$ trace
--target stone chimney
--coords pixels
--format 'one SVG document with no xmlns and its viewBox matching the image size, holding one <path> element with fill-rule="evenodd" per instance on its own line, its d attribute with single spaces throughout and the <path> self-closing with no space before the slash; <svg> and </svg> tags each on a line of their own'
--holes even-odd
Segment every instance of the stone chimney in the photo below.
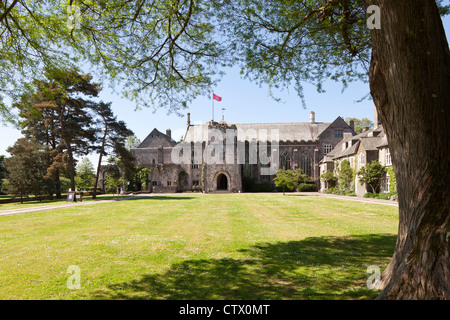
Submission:
<svg viewBox="0 0 450 320">
<path fill-rule="evenodd" d="M 190 126 L 190 113 L 187 113 L 187 126 Z"/>
<path fill-rule="evenodd" d="M 170 139 L 171 137 L 171 129 L 169 128 L 170 129 L 166 129 L 166 134 Z"/>
<path fill-rule="evenodd" d="M 350 120 L 349 123 L 350 128 L 354 131 L 354 121 L 352 120 Z"/>
<path fill-rule="evenodd" d="M 316 112 L 312 111 L 310 113 L 310 123 L 315 123 L 315 113 Z"/>
</svg>

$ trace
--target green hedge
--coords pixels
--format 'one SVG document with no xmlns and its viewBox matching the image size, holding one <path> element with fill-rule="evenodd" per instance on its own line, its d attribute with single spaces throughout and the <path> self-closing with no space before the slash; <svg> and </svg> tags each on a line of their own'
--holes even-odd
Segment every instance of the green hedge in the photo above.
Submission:
<svg viewBox="0 0 450 320">
<path fill-rule="evenodd" d="M 315 184 L 303 183 L 302 183 L 297 187 L 297 191 L 302 192 L 317 192 L 317 188 Z"/>
<path fill-rule="evenodd" d="M 255 184 L 251 186 L 248 188 L 248 192 L 272 192 L 274 189 L 273 185 L 270 183 L 261 183 L 259 184 Z"/>
</svg>

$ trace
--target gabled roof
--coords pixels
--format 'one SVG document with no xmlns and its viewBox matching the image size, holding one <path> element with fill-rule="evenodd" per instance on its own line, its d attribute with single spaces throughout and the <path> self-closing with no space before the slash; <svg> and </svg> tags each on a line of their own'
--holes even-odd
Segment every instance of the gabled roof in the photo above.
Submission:
<svg viewBox="0 0 450 320">
<path fill-rule="evenodd" d="M 157 148 L 161 146 L 166 147 L 172 147 L 176 145 L 176 143 L 172 138 L 165 134 L 161 132 L 155 128 L 151 132 L 141 143 L 137 148 L 139 149 L 146 148 Z"/>
<path fill-rule="evenodd" d="M 349 138 L 341 140 L 332 151 L 329 152 L 326 156 L 332 159 L 337 159 L 342 157 L 351 155 L 356 154 L 358 150 L 360 145 L 367 151 L 376 150 L 383 142 L 386 138 L 382 125 L 377 127 L 363 132 L 359 134 Z M 344 144 L 350 141 L 352 141 L 351 145 L 344 149 L 343 148 Z"/>
</svg>

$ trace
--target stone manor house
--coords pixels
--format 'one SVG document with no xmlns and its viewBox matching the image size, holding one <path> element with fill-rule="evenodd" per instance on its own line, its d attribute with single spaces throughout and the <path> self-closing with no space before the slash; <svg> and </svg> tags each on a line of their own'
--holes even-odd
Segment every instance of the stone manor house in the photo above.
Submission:
<svg viewBox="0 0 450 320">
<path fill-rule="evenodd" d="M 385 169 L 392 168 L 392 160 L 388 144 L 386 135 L 375 111 L 374 129 L 365 128 L 363 132 L 356 135 L 345 133 L 343 138 L 335 147 L 320 160 L 320 175 L 326 171 L 330 171 L 337 175 L 342 161 L 347 160 L 354 172 L 360 171 L 360 168 L 373 161 L 378 161 Z M 357 196 L 363 196 L 367 191 L 372 192 L 371 188 L 360 182 L 356 174 L 352 185 Z M 391 188 L 390 181 L 390 173 L 394 172 L 386 169 L 386 173 L 380 184 L 380 192 L 389 193 Z M 320 187 L 320 191 L 324 191 L 325 187 L 325 183 L 321 183 Z"/>
<path fill-rule="evenodd" d="M 301 169 L 315 181 L 320 190 L 320 161 L 342 141 L 344 136 L 355 136 L 354 128 L 339 117 L 330 123 L 316 122 L 314 112 L 310 112 L 310 122 L 229 124 L 223 119 L 219 122 L 211 121 L 204 124 L 191 124 L 188 112 L 185 133 L 178 143 L 171 136 L 171 130 L 167 129 L 165 133 L 153 129 L 137 148 L 131 150 L 137 163 L 150 170 L 147 186 L 148 190 L 142 190 L 143 186 L 137 186 L 138 190 L 159 193 L 169 193 L 192 190 L 202 190 L 206 192 L 241 192 L 243 178 L 250 179 L 255 183 L 271 183 L 278 169 Z M 205 153 L 218 161 L 205 161 Z M 243 132 L 247 135 L 230 135 L 229 132 Z M 219 135 L 223 140 L 223 144 L 217 144 Z M 255 157 L 253 151 L 259 156 Z"/>
</svg>

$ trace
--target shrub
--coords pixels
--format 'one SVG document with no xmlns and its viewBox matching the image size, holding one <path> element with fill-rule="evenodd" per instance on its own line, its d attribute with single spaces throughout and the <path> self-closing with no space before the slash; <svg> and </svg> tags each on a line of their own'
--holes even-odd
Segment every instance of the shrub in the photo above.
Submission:
<svg viewBox="0 0 450 320">
<path fill-rule="evenodd" d="M 298 185 L 297 190 L 297 191 L 302 192 L 317 192 L 317 189 L 315 184 L 303 183 L 302 183 Z"/>
<path fill-rule="evenodd" d="M 371 188 L 373 193 L 376 193 L 379 188 L 380 183 L 382 179 L 386 172 L 384 168 L 377 160 L 371 162 L 360 168 L 358 172 L 359 180 L 362 183 L 367 183 Z"/>
<path fill-rule="evenodd" d="M 397 193 L 396 181 L 395 174 L 392 167 L 388 167 L 385 169 L 388 174 L 389 174 L 390 186 L 389 194 L 393 195 Z"/>
<path fill-rule="evenodd" d="M 251 191 L 255 184 L 255 181 L 253 179 L 244 176 L 242 179 L 242 188 L 244 192 L 251 192 Z"/>
<path fill-rule="evenodd" d="M 292 191 L 295 189 L 297 181 L 298 181 L 297 178 L 292 170 L 287 170 L 281 169 L 279 170 L 278 170 L 276 175 L 274 179 L 273 180 L 277 188 L 283 189 L 282 190 L 283 194 L 287 191 Z"/>
<path fill-rule="evenodd" d="M 353 180 L 353 169 L 352 169 L 348 160 L 343 160 L 340 165 L 340 169 L 338 172 L 338 177 L 339 187 L 346 190 L 350 190 Z"/>
<path fill-rule="evenodd" d="M 365 193 L 363 197 L 368 198 L 376 198 L 377 196 L 378 195 L 370 192 L 366 192 L 368 193 Z"/>
<path fill-rule="evenodd" d="M 389 200 L 390 198 L 390 193 L 380 193 L 376 195 L 378 199 L 380 199 Z"/>
<path fill-rule="evenodd" d="M 356 196 L 356 195 L 354 191 L 346 190 L 342 193 L 345 195 L 350 196 Z"/>
<path fill-rule="evenodd" d="M 275 189 L 272 183 L 256 183 L 255 180 L 247 177 L 242 178 L 242 183 L 243 191 L 246 192 L 271 192 Z M 293 191 L 289 189 L 285 191 Z"/>
<path fill-rule="evenodd" d="M 336 186 L 337 178 L 331 171 L 326 171 L 320 176 L 324 181 L 326 185 L 327 190 L 328 189 L 332 188 Z"/>
<path fill-rule="evenodd" d="M 329 194 L 332 194 L 336 192 L 334 191 L 338 190 L 334 187 L 327 189 L 325 192 Z"/>
<path fill-rule="evenodd" d="M 270 183 L 259 183 L 261 184 L 256 184 L 252 186 L 251 190 L 253 191 L 251 192 L 272 192 L 274 188 L 272 184 Z"/>
</svg>

